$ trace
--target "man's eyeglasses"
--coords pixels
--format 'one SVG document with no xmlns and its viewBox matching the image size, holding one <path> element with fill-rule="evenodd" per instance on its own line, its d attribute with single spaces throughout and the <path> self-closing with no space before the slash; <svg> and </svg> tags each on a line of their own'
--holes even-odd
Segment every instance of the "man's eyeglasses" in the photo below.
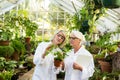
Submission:
<svg viewBox="0 0 120 80">
<path fill-rule="evenodd" d="M 79 38 L 75 37 L 69 37 L 69 39 L 70 39 L 74 40 Z"/>
<path fill-rule="evenodd" d="M 65 38 L 65 37 L 58 33 L 57 32 L 57 36 L 64 40 Z"/>
</svg>

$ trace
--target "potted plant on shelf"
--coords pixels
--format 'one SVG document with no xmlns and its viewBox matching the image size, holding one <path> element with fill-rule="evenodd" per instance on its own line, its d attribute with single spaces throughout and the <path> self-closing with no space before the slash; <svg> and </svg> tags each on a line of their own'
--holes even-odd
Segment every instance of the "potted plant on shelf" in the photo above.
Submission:
<svg viewBox="0 0 120 80">
<path fill-rule="evenodd" d="M 34 37 L 33 38 L 35 37 L 35 33 L 38 28 L 38 25 L 34 22 L 32 21 L 28 18 L 24 17 L 23 19 L 23 23 L 25 28 L 24 30 L 26 34 L 26 43 L 28 41 L 29 42 L 30 41 L 30 37 Z"/>
<path fill-rule="evenodd" d="M 111 43 L 110 39 L 111 37 L 112 32 L 105 32 L 107 33 L 103 33 L 105 34 L 101 36 L 100 37 L 96 42 L 96 45 L 100 47 L 100 49 L 99 53 L 94 56 L 98 63 L 100 64 L 102 72 L 111 72 L 112 68 L 112 64 L 111 66 L 110 62 L 107 61 L 108 57 L 108 56 L 110 53 L 109 52 L 114 49 L 113 48 L 114 43 L 113 45 L 114 42 Z M 111 49 L 110 50 L 110 48 L 111 48 Z M 110 57 L 110 56 L 109 55 L 109 57 Z"/>
<path fill-rule="evenodd" d="M 9 41 L 11 40 L 13 34 L 13 32 L 11 31 L 12 26 L 11 26 L 6 22 L 6 20 L 3 21 L 0 21 L 0 44 L 1 46 L 6 46 L 9 45 Z M 6 19 L 6 18 L 5 18 Z"/>
<path fill-rule="evenodd" d="M 3 57 L 0 57 L 0 80 L 11 80 L 11 77 L 15 74 L 15 70 L 17 62 L 15 61 L 5 61 L 7 60 Z"/>
<path fill-rule="evenodd" d="M 25 46 L 23 42 L 22 44 L 22 41 L 18 39 L 19 40 L 15 39 L 17 40 L 12 40 L 11 45 L 14 49 L 15 50 L 13 55 L 12 58 L 17 61 L 18 61 L 21 56 L 25 53 Z"/>
<path fill-rule="evenodd" d="M 10 59 L 14 52 L 14 48 L 11 46 L 0 46 L 0 56 L 5 57 L 8 61 Z"/>
</svg>

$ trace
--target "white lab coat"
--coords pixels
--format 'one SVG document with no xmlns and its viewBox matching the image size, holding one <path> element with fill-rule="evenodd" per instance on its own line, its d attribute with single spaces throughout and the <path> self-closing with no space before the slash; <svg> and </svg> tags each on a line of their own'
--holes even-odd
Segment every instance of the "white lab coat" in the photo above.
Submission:
<svg viewBox="0 0 120 80">
<path fill-rule="evenodd" d="M 48 47 L 49 44 L 51 44 L 51 42 L 41 42 L 38 46 L 35 52 L 34 58 L 33 61 L 36 66 L 35 65 L 35 69 L 33 75 L 32 80 L 56 80 L 56 71 L 54 65 L 54 56 L 55 55 L 51 54 L 46 55 L 44 59 L 43 60 L 42 55 L 47 47 Z"/>
<path fill-rule="evenodd" d="M 75 53 L 74 54 L 74 50 L 72 50 L 68 53 L 69 57 L 68 55 L 64 60 L 65 64 L 65 80 L 88 80 L 90 76 L 91 77 L 93 75 L 94 71 L 94 63 L 93 56 L 83 47 L 82 47 Z M 73 62 L 75 62 L 78 55 L 79 56 L 80 55 L 85 55 L 90 57 L 90 61 L 89 61 L 85 64 L 88 64 L 88 66 L 83 66 L 82 65 L 83 69 L 82 71 L 74 69 L 73 68 Z M 87 59 L 82 58 L 83 60 L 83 61 Z"/>
</svg>

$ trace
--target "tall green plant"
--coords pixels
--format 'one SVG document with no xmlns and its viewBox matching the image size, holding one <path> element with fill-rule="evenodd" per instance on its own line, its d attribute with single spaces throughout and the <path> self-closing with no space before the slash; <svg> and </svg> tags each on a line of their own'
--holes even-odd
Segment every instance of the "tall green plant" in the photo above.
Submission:
<svg viewBox="0 0 120 80">
<path fill-rule="evenodd" d="M 24 54 L 25 52 L 25 44 L 21 42 L 23 41 L 19 40 L 15 39 L 17 40 L 12 40 L 11 45 L 14 49 L 16 51 L 20 54 Z"/>
<path fill-rule="evenodd" d="M 30 20 L 28 16 L 29 16 L 27 11 L 25 10 L 20 10 L 16 11 L 14 10 L 9 13 L 4 15 L 4 21 L 2 22 L 4 25 L 5 26 L 1 29 L 1 27 L 0 30 L 3 30 L 1 31 L 3 32 L 4 30 L 5 34 L 4 37 L 5 35 L 10 38 L 11 38 L 11 36 L 14 38 L 20 38 L 21 36 L 25 36 L 23 34 L 25 33 L 26 36 L 34 37 L 35 36 L 35 32 L 38 28 L 38 25 L 34 22 L 31 20 Z M 8 33 L 12 32 L 10 33 L 12 34 L 6 35 L 6 33 L 10 32 Z M 13 33 L 14 31 L 14 35 Z"/>
<path fill-rule="evenodd" d="M 14 52 L 14 48 L 11 46 L 0 46 L 0 56 L 8 58 L 11 57 Z"/>
<path fill-rule="evenodd" d="M 8 22 L 10 21 L 7 21 L 7 17 L 5 16 L 4 15 L 4 20 L 0 21 L 0 40 L 4 41 L 8 41 L 12 39 L 13 31 L 12 33 L 13 26 L 9 25 L 12 24 Z"/>
<path fill-rule="evenodd" d="M 109 44 L 110 43 L 111 33 L 105 33 L 104 35 L 100 36 L 100 38 L 96 41 L 96 45 L 97 45 L 103 48 L 106 48 L 107 44 Z"/>
<path fill-rule="evenodd" d="M 25 17 L 21 19 L 23 19 L 23 23 L 22 21 L 24 27 L 26 28 L 24 30 L 26 34 L 26 37 L 31 37 L 29 36 L 35 37 L 35 33 L 38 28 L 38 25 L 34 22 L 29 19 L 30 18 L 25 18 Z"/>
<path fill-rule="evenodd" d="M 12 75 L 13 77 L 14 72 L 12 71 L 3 71 L 5 72 L 1 72 L 0 75 L 0 79 L 5 80 L 11 80 Z"/>
<path fill-rule="evenodd" d="M 75 30 L 80 30 L 83 34 L 88 33 L 91 39 L 92 37 L 92 35 L 95 31 L 96 33 L 96 28 L 95 24 L 96 20 L 98 20 L 105 12 L 105 8 L 101 7 L 102 8 L 96 8 L 94 0 L 81 0 L 86 4 L 78 11 L 76 11 L 75 15 L 70 18 L 70 20 L 68 22 L 68 28 L 69 26 L 70 30 L 77 29 Z"/>
</svg>

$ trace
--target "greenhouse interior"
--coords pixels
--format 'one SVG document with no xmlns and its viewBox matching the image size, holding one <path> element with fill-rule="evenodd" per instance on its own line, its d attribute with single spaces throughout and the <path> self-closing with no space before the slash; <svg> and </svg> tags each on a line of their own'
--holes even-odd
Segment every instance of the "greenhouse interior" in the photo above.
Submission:
<svg viewBox="0 0 120 80">
<path fill-rule="evenodd" d="M 72 79 L 77 80 L 120 80 L 120 0 L 0 0 L 0 80 L 72 80 Z M 85 39 L 85 41 L 83 45 L 82 46 L 92 55 L 94 66 L 93 73 L 86 72 L 86 75 L 91 75 L 84 79 L 85 76 L 81 78 L 77 79 L 78 78 L 65 78 L 67 74 L 67 69 L 66 64 L 64 64 L 67 57 L 68 57 L 70 51 L 75 48 L 70 44 L 72 44 L 72 40 L 79 39 L 82 41 L 79 37 L 77 37 L 79 34 L 77 34 L 76 38 L 70 36 L 72 32 L 72 31 L 76 31 L 80 32 L 84 35 Z M 33 78 L 33 75 L 36 67 L 42 65 L 42 63 L 41 62 L 38 66 L 34 61 L 35 55 L 36 52 L 37 54 L 38 44 L 40 47 L 38 53 L 39 55 L 36 57 L 42 58 L 40 57 L 44 53 L 45 53 L 45 60 L 49 54 L 47 56 L 47 53 L 41 51 L 44 51 L 44 47 L 42 47 L 47 45 L 43 43 L 41 47 L 39 43 L 53 41 L 56 37 L 52 35 L 57 35 L 60 39 L 64 39 L 63 40 L 62 42 L 56 43 L 62 52 L 60 53 L 68 53 L 68 55 L 63 56 L 64 55 L 58 55 L 59 57 L 62 56 L 62 58 L 60 65 L 57 68 L 53 60 L 55 70 L 61 68 L 58 72 L 54 77 L 56 77 L 56 79 L 52 78 L 49 79 L 48 76 L 51 74 L 44 74 L 47 68 L 39 67 L 44 70 L 39 70 L 37 76 L 40 76 L 37 78 Z M 82 70 L 77 70 L 71 63 L 72 67 L 71 69 L 75 70 L 70 74 L 72 75 L 76 69 L 81 77 L 80 71 L 83 75 L 82 71 L 84 72 L 84 68 L 86 68 L 89 66 L 83 67 L 82 65 Z M 59 34 L 58 30 L 64 30 L 66 36 L 58 35 Z M 63 43 L 63 41 L 65 42 L 63 47 L 61 48 L 59 45 Z M 83 60 L 83 64 L 85 61 L 87 61 L 86 56 Z M 41 78 L 42 77 L 40 77 L 42 75 L 47 77 Z M 49 64 L 52 61 L 48 61 Z M 81 68 L 81 64 L 78 64 Z M 63 71 L 62 68 L 66 68 Z M 49 50 L 46 52 L 50 52 Z M 57 56 L 55 55 L 53 54 L 53 56 Z M 85 63 L 88 64 L 88 62 Z"/>
</svg>

